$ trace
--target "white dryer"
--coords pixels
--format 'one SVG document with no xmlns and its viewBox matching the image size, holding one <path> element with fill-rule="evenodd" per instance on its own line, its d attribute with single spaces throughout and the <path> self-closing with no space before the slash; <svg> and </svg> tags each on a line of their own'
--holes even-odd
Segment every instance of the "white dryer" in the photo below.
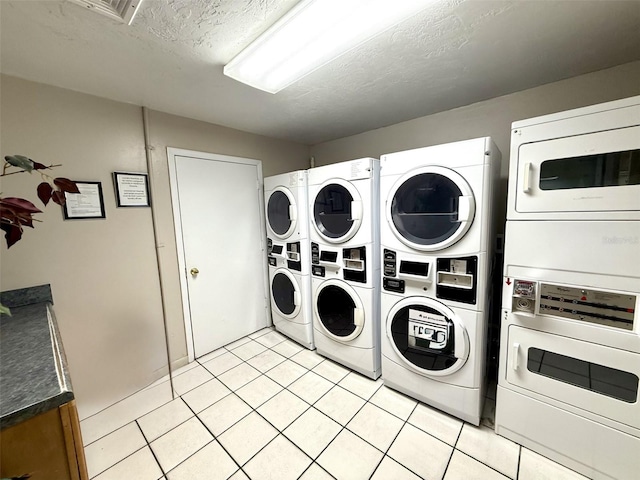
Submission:
<svg viewBox="0 0 640 480">
<path fill-rule="evenodd" d="M 487 319 L 491 281 L 493 226 L 493 207 L 501 154 L 489 137 L 383 155 L 381 161 L 381 244 L 383 268 L 381 297 L 382 341 L 382 376 L 386 385 L 474 424 L 479 424 L 484 396 Z"/>
<path fill-rule="evenodd" d="M 379 253 L 378 204 L 379 178 L 379 160 L 371 158 L 364 158 L 316 168 L 309 170 L 309 206 L 311 253 L 312 305 L 315 343 L 319 353 L 364 375 L 375 379 L 380 376 Z"/>
<path fill-rule="evenodd" d="M 270 177 L 264 179 L 267 232 L 267 241 L 271 302 L 273 323 L 276 329 L 309 349 L 314 349 L 313 330 L 311 316 L 311 300 L 309 267 L 310 261 L 307 208 L 307 171 L 296 171 Z"/>
<path fill-rule="evenodd" d="M 595 480 L 638 478 L 640 463 L 640 296 L 640 96 L 629 98 L 516 122 L 512 125 L 504 272 L 500 353 L 495 425 L 496 432 Z"/>
</svg>

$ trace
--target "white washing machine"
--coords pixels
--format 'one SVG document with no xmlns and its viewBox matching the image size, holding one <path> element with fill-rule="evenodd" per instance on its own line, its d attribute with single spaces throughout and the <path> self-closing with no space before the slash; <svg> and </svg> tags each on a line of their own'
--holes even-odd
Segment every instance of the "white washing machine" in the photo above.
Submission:
<svg viewBox="0 0 640 480">
<path fill-rule="evenodd" d="M 382 345 L 382 377 L 386 385 L 474 424 L 479 424 L 485 387 L 486 339 L 494 239 L 493 210 L 501 154 L 489 137 L 383 155 L 381 161 L 381 213 L 382 287 L 381 293 Z"/>
<path fill-rule="evenodd" d="M 371 158 L 365 158 L 309 169 L 309 210 L 311 250 L 312 304 L 315 345 L 319 353 L 364 375 L 374 379 L 380 377 L 379 252 L 379 233 L 378 224 L 379 160 Z"/>
<path fill-rule="evenodd" d="M 309 349 L 314 349 L 313 331 L 311 311 L 311 290 L 309 269 L 310 259 L 307 208 L 307 171 L 297 171 L 264 178 L 268 257 L 269 267 L 270 290 L 273 324 L 277 330 Z"/>
</svg>

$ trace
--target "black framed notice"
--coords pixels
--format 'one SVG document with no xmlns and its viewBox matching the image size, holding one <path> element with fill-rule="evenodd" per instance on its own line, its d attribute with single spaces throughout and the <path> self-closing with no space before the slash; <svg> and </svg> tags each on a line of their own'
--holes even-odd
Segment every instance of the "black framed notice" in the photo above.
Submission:
<svg viewBox="0 0 640 480">
<path fill-rule="evenodd" d="M 150 207 L 148 175 L 144 173 L 137 173 L 115 172 L 113 174 L 116 193 L 117 207 Z"/>
<path fill-rule="evenodd" d="M 83 219 L 106 218 L 104 204 L 101 182 L 81 181 L 74 181 L 81 193 L 74 193 L 64 192 L 65 198 L 65 203 L 63 209 L 65 219 Z"/>
</svg>

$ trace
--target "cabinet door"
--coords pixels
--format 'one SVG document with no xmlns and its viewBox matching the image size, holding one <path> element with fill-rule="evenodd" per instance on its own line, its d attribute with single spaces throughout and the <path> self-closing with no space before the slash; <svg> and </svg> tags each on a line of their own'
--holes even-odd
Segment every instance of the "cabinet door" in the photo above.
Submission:
<svg viewBox="0 0 640 480">
<path fill-rule="evenodd" d="M 87 480 L 88 478 L 75 402 L 75 400 L 5 429 L 0 434 L 0 477 L 9 477 L 20 476 L 27 473 L 31 475 L 30 480 Z"/>
</svg>

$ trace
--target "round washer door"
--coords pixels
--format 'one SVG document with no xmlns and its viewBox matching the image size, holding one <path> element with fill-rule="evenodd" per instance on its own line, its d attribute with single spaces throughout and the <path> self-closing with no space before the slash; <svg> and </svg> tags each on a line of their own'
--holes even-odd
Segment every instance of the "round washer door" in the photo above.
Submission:
<svg viewBox="0 0 640 480">
<path fill-rule="evenodd" d="M 363 213 L 363 206 L 361 197 L 356 188 L 349 182 L 339 179 L 333 179 L 322 184 L 314 200 L 312 211 L 313 225 L 320 236 L 329 243 L 339 243 L 347 241 L 355 235 L 361 225 Z"/>
<path fill-rule="evenodd" d="M 286 269 L 280 268 L 275 271 L 271 283 L 271 291 L 273 302 L 279 314 L 287 318 L 293 318 L 297 316 L 300 310 L 301 298 L 300 288 L 294 276 Z"/>
<path fill-rule="evenodd" d="M 348 342 L 359 336 L 363 329 L 365 319 L 363 303 L 353 288 L 340 280 L 326 280 L 314 294 L 314 306 L 315 314 L 323 331 L 332 339 L 342 342 Z"/>
<path fill-rule="evenodd" d="M 467 331 L 457 315 L 448 307 L 435 300 L 424 297 L 408 297 L 400 301 L 392 308 L 387 317 L 386 324 L 387 335 L 393 348 L 401 360 L 412 369 L 420 373 L 432 376 L 443 376 L 452 374 L 461 368 L 467 361 L 469 354 L 469 340 Z"/>
<path fill-rule="evenodd" d="M 296 228 L 297 220 L 297 207 L 294 196 L 286 187 L 276 187 L 269 197 L 267 204 L 267 220 L 271 229 L 275 235 L 282 239 L 289 237 Z"/>
<path fill-rule="evenodd" d="M 421 251 L 435 251 L 452 245 L 462 238 L 473 222 L 475 211 L 475 201 L 471 188 L 461 175 L 454 171 L 443 167 L 429 166 L 408 172 L 396 182 L 387 199 L 386 208 L 387 220 L 393 232 L 404 244 Z"/>
</svg>

